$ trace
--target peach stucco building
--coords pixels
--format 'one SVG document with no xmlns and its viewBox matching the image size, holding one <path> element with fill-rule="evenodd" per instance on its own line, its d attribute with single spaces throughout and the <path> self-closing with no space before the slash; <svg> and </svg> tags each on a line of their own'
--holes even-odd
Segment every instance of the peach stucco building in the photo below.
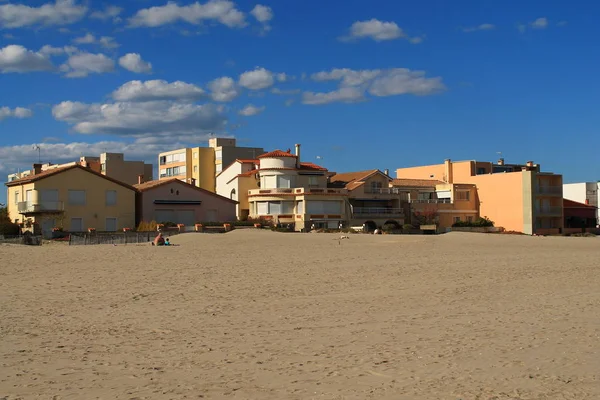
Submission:
<svg viewBox="0 0 600 400">
<path fill-rule="evenodd" d="M 397 178 L 424 179 L 436 179 L 448 184 L 467 184 L 474 185 L 477 205 L 481 216 L 491 219 L 496 225 L 510 231 L 516 231 L 528 234 L 557 234 L 563 229 L 562 176 L 541 171 L 539 165 L 532 162 L 524 164 L 506 164 L 502 158 L 495 164 L 490 162 L 470 161 L 453 162 L 448 160 L 441 164 L 397 169 Z"/>
</svg>

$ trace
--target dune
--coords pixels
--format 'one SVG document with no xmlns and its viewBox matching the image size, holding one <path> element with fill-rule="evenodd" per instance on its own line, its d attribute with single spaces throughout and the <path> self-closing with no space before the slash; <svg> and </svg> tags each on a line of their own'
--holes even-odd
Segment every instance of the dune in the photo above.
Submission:
<svg viewBox="0 0 600 400">
<path fill-rule="evenodd" d="M 149 245 L 0 247 L 0 398 L 9 399 L 295 399 L 517 399 L 600 399 L 600 290 L 600 238 L 535 237 L 455 233 L 437 236 L 353 235 L 342 241 L 339 234 L 292 234 L 242 229 L 225 234 L 182 234 L 171 239 L 180 246 L 155 248 Z"/>
</svg>

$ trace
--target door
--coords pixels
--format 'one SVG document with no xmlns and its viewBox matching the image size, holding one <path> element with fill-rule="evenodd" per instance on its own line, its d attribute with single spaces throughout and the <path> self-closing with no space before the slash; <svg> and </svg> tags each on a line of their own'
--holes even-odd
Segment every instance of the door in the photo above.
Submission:
<svg viewBox="0 0 600 400">
<path fill-rule="evenodd" d="M 81 218 L 71 218 L 71 224 L 70 231 L 73 232 L 83 232 L 83 219 Z"/>
<path fill-rule="evenodd" d="M 157 223 L 174 222 L 175 222 L 176 218 L 175 211 L 171 209 L 158 209 L 160 210 L 155 210 L 155 218 L 154 218 Z"/>
<path fill-rule="evenodd" d="M 117 218 L 106 218 L 105 226 L 105 230 L 108 232 L 113 232 L 117 231 Z"/>
<path fill-rule="evenodd" d="M 197 222 L 202 222 L 200 221 L 195 221 L 195 214 L 194 210 L 178 210 L 177 215 L 177 223 L 180 223 L 185 225 L 186 226 L 193 226 Z"/>
<path fill-rule="evenodd" d="M 49 239 L 52 238 L 52 230 L 55 226 L 55 220 L 53 219 L 44 219 L 41 225 L 42 235 L 45 239 Z"/>
<path fill-rule="evenodd" d="M 206 211 L 206 221 L 209 222 L 216 222 L 217 220 L 217 210 L 215 209 L 210 209 Z"/>
</svg>

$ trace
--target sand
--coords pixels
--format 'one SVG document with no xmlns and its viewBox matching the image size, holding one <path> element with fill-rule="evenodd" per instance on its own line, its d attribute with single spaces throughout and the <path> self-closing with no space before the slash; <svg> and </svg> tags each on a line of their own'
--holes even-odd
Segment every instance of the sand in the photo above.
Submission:
<svg viewBox="0 0 600 400">
<path fill-rule="evenodd" d="M 334 234 L 291 234 L 249 230 L 225 234 L 185 234 L 171 239 L 180 247 L 156 248 L 149 246 L 0 246 L 0 399 L 429 399 L 528 399 L 600 399 L 600 238 L 550 238 L 458 233 L 436 236 L 355 235 L 339 242 Z"/>
</svg>

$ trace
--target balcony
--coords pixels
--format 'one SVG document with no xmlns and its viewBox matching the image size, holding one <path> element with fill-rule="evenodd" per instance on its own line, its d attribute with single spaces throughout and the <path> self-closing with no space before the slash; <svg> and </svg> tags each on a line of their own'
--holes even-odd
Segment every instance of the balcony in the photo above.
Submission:
<svg viewBox="0 0 600 400">
<path fill-rule="evenodd" d="M 547 207 L 536 208 L 534 213 L 538 216 L 553 216 L 558 217 L 562 216 L 563 210 L 563 208 L 559 206 L 551 206 Z"/>
<path fill-rule="evenodd" d="M 55 213 L 60 213 L 64 211 L 64 202 L 56 202 L 48 201 L 36 202 L 26 201 L 24 202 L 20 202 L 17 204 L 18 208 L 18 212 L 21 214 L 32 214 Z"/>
<path fill-rule="evenodd" d="M 346 189 L 315 188 L 270 188 L 268 189 L 253 189 L 248 191 L 249 196 L 289 195 L 346 195 L 347 193 Z"/>
<path fill-rule="evenodd" d="M 536 189 L 536 194 L 541 195 L 562 196 L 563 192 L 563 190 L 562 186 L 538 186 Z"/>
<path fill-rule="evenodd" d="M 404 194 L 408 195 L 408 192 L 404 189 L 392 187 L 384 188 L 374 188 L 368 187 L 366 188 L 365 188 L 364 192 L 370 194 Z"/>
<path fill-rule="evenodd" d="M 403 209 L 401 208 L 372 207 L 353 207 L 352 211 L 355 216 L 379 216 L 377 215 L 386 216 L 399 216 L 403 215 Z"/>
<path fill-rule="evenodd" d="M 451 199 L 449 198 L 444 198 L 442 199 L 412 199 L 411 198 L 410 203 L 424 204 L 451 204 Z"/>
</svg>

